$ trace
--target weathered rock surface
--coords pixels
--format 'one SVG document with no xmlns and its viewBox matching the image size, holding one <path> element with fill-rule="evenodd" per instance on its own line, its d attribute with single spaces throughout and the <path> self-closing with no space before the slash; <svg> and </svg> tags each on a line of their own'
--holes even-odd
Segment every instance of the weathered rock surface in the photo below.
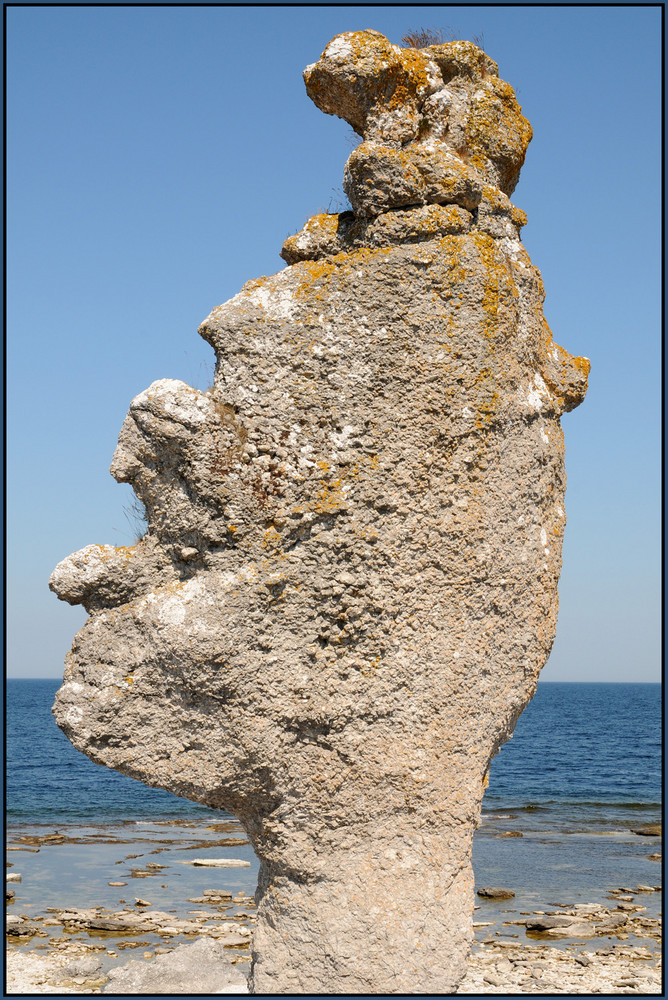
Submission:
<svg viewBox="0 0 668 1000">
<path fill-rule="evenodd" d="M 644 827 L 632 828 L 631 832 L 640 836 L 649 836 L 660 837 L 662 834 L 662 828 L 661 824 L 650 824 Z"/>
<path fill-rule="evenodd" d="M 131 549 L 90 546 L 60 563 L 51 580 L 56 594 L 92 612 L 75 641 L 54 710 L 61 729 L 93 759 L 153 785 L 235 813 L 246 827 L 261 864 L 250 989 L 257 993 L 448 993 L 462 978 L 472 937 L 473 884 L 470 852 L 490 759 L 509 735 L 535 687 L 554 637 L 564 523 L 563 437 L 558 418 L 584 398 L 589 364 L 555 346 L 542 312 L 543 284 L 518 237 L 526 216 L 509 202 L 531 133 L 509 86 L 498 78 L 496 64 L 469 42 L 402 51 L 374 31 L 339 35 L 305 74 L 309 93 L 324 111 L 346 117 L 365 140 L 346 168 L 346 186 L 356 212 L 315 218 L 283 248 L 287 269 L 250 281 L 199 328 L 218 356 L 214 387 L 204 394 L 180 382 L 159 379 L 131 403 L 111 469 L 117 480 L 131 483 L 147 510 L 148 535 Z"/>
<path fill-rule="evenodd" d="M 565 916 L 551 916 L 535 917 L 526 921 L 526 930 L 546 937 L 587 938 L 595 936 L 598 931 L 594 925 L 576 914 Z M 614 923 L 604 928 L 600 933 L 606 933 L 619 925 Z"/>
<path fill-rule="evenodd" d="M 202 939 L 193 944 L 182 945 L 167 954 L 161 955 L 149 962 L 133 960 L 124 965 L 110 970 L 108 983 L 102 992 L 116 995 L 194 993 L 216 993 L 226 986 L 237 985 L 241 987 L 240 992 L 245 992 L 245 984 L 241 975 L 228 960 L 223 943 Z"/>
<path fill-rule="evenodd" d="M 90 978 L 95 977 L 102 967 L 102 962 L 98 959 L 92 956 L 85 956 L 75 959 L 63 968 L 62 972 L 65 977 L 70 978 L 79 977 Z"/>
<path fill-rule="evenodd" d="M 482 887 L 477 890 L 477 895 L 482 898 L 501 900 L 513 898 L 515 896 L 515 892 L 511 889 L 500 887 Z"/>
</svg>

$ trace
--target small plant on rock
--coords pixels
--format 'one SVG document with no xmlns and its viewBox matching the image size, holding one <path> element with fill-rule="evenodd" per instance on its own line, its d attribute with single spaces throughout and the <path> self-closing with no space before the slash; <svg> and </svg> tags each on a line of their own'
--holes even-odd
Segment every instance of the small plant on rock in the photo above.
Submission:
<svg viewBox="0 0 668 1000">
<path fill-rule="evenodd" d="M 456 32 L 451 28 L 447 27 L 442 29 L 438 29 L 422 28 L 409 30 L 401 39 L 402 45 L 418 49 L 434 45 L 440 45 L 455 40 Z"/>
<path fill-rule="evenodd" d="M 136 544 L 144 538 L 148 531 L 148 519 L 145 505 L 136 495 L 129 505 L 124 505 L 123 510 L 126 519 L 134 537 L 134 544 Z"/>
</svg>

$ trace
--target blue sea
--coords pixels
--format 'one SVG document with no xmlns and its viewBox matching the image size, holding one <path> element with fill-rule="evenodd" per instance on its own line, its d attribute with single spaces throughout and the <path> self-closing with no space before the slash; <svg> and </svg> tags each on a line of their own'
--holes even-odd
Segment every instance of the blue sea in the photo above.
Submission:
<svg viewBox="0 0 668 1000">
<path fill-rule="evenodd" d="M 492 761 L 481 825 L 474 838 L 473 864 L 477 885 L 511 886 L 517 893 L 516 907 L 527 910 L 568 903 L 604 901 L 610 889 L 660 881 L 661 866 L 649 856 L 661 852 L 660 838 L 635 835 L 633 829 L 661 821 L 661 689 L 659 684 L 540 683 L 535 697 L 519 720 L 513 737 Z M 102 843 L 126 844 L 140 836 L 169 851 L 164 835 L 196 838 L 194 844 L 220 836 L 213 824 L 233 818 L 97 766 L 74 748 L 56 726 L 50 712 L 59 681 L 51 680 L 8 680 L 7 685 L 7 819 L 10 844 L 22 843 L 16 838 L 57 830 L 72 838 L 70 845 L 42 847 L 40 852 L 10 855 L 35 875 L 21 886 L 26 907 L 61 900 L 64 865 L 70 886 L 78 885 L 76 902 L 84 906 L 92 871 L 100 870 L 100 886 L 118 870 L 113 845 L 104 853 Z M 258 866 L 249 845 L 233 852 L 252 861 L 251 868 L 237 871 L 236 891 L 254 892 Z M 651 914 L 659 913 L 661 893 L 646 897 Z M 161 887 L 166 905 L 178 879 Z M 488 918 L 499 917 L 493 905 L 486 903 Z M 183 886 L 187 871 L 176 866 Z M 99 852 L 85 862 L 85 850 Z M 185 839 L 177 850 L 188 850 Z"/>
</svg>

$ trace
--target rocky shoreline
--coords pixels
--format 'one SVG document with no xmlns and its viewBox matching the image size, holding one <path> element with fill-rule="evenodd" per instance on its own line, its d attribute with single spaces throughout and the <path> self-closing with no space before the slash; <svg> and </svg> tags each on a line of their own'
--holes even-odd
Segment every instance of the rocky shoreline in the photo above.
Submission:
<svg viewBox="0 0 668 1000">
<path fill-rule="evenodd" d="M 116 981 L 120 972 L 125 972 L 129 963 L 120 957 L 129 948 L 133 968 L 138 957 L 150 975 L 158 958 L 190 947 L 176 941 L 209 941 L 219 946 L 216 956 L 222 985 L 231 982 L 244 993 L 252 930 L 254 901 L 243 893 L 237 894 L 214 889 L 187 901 L 201 908 L 190 911 L 190 919 L 176 919 L 173 913 L 151 908 L 148 901 L 136 898 L 135 907 L 112 911 L 100 907 L 60 909 L 46 906 L 46 915 L 35 918 L 13 913 L 7 915 L 7 972 L 9 993 L 91 993 L 116 992 Z M 22 951 L 19 946 L 41 938 L 46 943 L 36 945 L 40 950 Z M 184 985 L 182 990 L 165 990 L 160 992 L 192 992 L 193 986 Z M 195 964 L 192 975 L 201 974 L 203 965 Z M 149 992 L 140 989 L 129 992 Z"/>
<path fill-rule="evenodd" d="M 598 949 L 592 952 L 573 946 L 573 951 L 542 944 L 527 946 L 497 941 L 474 951 L 469 958 L 466 977 L 457 990 L 457 994 L 525 994 L 617 994 L 662 995 L 662 980 L 660 956 L 654 954 L 646 947 L 629 947 L 618 945 Z"/>
<path fill-rule="evenodd" d="M 218 993 L 244 995 L 250 960 L 250 944 L 256 917 L 253 894 L 258 867 L 240 824 L 231 819 L 214 822 L 171 820 L 101 827 L 25 828 L 10 831 L 6 880 L 7 916 L 7 995 L 90 993 L 112 995 Z M 475 941 L 458 994 L 614 994 L 661 995 L 661 887 L 657 883 L 661 827 L 646 831 L 653 838 L 645 884 L 618 883 L 596 901 L 547 900 L 540 907 L 520 889 L 479 886 L 474 917 Z"/>
<path fill-rule="evenodd" d="M 662 995 L 661 956 L 647 947 L 617 944 L 590 951 L 575 945 L 565 949 L 545 944 L 529 945 L 497 940 L 475 946 L 467 964 L 467 975 L 457 991 L 457 995 L 502 994 L 617 994 Z M 108 977 L 99 978 L 100 961 L 95 959 L 94 946 L 65 941 L 61 947 L 43 954 L 21 952 L 9 947 L 7 963 L 7 986 L 9 995 L 82 993 L 97 994 L 104 992 Z M 238 985 L 228 986 L 215 992 L 242 995 L 247 990 L 239 979 Z M 199 991 L 194 981 L 191 988 L 182 992 Z M 131 946 L 141 947 L 141 942 L 133 942 Z"/>
<path fill-rule="evenodd" d="M 110 912 L 100 907 L 62 910 L 46 907 L 47 916 L 35 918 L 12 913 L 8 917 L 7 985 L 9 994 L 115 993 L 119 976 L 134 975 L 132 993 L 153 992 L 140 988 L 148 975 L 156 989 L 155 960 L 171 952 L 181 976 L 198 976 L 199 964 L 190 971 L 189 944 L 175 943 L 179 940 L 216 942 L 220 947 L 214 967 L 210 959 L 207 970 L 219 987 L 211 993 L 244 994 L 253 920 L 253 901 L 243 893 L 236 896 L 220 890 L 210 890 L 188 901 L 198 907 L 186 921 L 137 899 L 135 907 Z M 626 886 L 611 893 L 610 907 L 597 904 L 577 904 L 506 920 L 493 936 L 476 941 L 458 994 L 620 994 L 661 995 L 661 920 L 645 915 L 645 907 L 635 901 L 636 896 L 661 887 L 638 886 L 633 894 Z M 41 937 L 45 951 L 23 951 L 17 946 Z M 190 978 L 191 987 L 158 989 L 158 993 L 202 992 Z M 130 970 L 119 954 L 128 948 L 134 957 Z M 476 920 L 476 929 L 496 926 L 493 921 Z M 532 942 L 516 940 L 521 929 L 534 938 Z M 115 967 L 105 969 L 102 958 L 118 960 Z M 161 940 L 156 948 L 150 938 Z"/>
</svg>

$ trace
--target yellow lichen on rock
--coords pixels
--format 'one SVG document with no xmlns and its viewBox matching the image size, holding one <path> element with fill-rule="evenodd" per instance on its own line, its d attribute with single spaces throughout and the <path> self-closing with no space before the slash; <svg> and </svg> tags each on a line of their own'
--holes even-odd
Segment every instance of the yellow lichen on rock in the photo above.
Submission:
<svg viewBox="0 0 668 1000">
<path fill-rule="evenodd" d="M 509 196 L 515 188 L 533 132 L 530 124 L 522 114 L 513 90 L 507 82 L 491 76 L 482 81 L 472 96 L 469 113 L 466 121 L 465 132 L 471 162 L 483 176 L 489 176 L 500 190 Z"/>
</svg>

